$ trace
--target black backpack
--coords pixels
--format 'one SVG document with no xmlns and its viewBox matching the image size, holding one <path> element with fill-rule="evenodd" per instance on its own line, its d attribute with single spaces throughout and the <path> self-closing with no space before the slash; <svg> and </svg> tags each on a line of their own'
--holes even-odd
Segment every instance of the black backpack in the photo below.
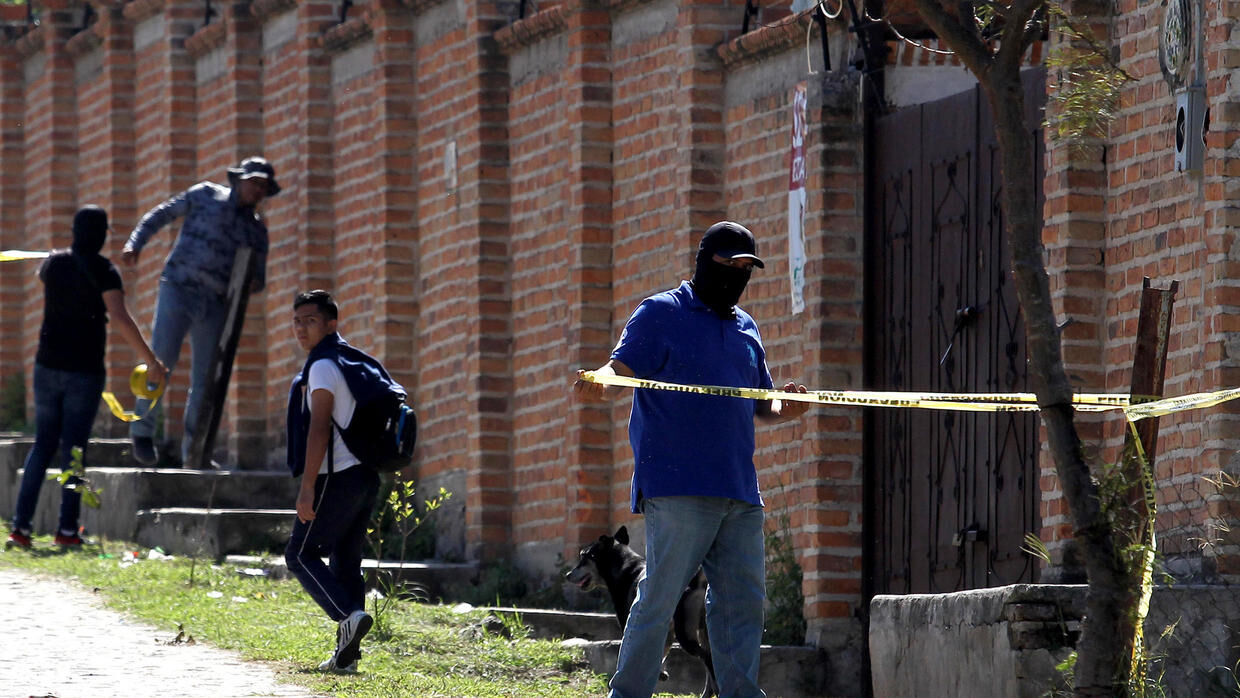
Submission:
<svg viewBox="0 0 1240 698">
<path fill-rule="evenodd" d="M 388 391 L 363 404 L 357 404 L 349 424 L 342 428 L 332 420 L 348 449 L 364 464 L 383 472 L 392 472 L 411 465 L 417 436 L 417 418 L 414 409 L 405 403 L 405 396 L 402 392 Z"/>
</svg>

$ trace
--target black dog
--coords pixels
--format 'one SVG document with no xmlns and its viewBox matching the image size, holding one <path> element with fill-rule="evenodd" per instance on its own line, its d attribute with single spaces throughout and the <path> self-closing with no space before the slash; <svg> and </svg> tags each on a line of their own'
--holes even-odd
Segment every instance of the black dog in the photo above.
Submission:
<svg viewBox="0 0 1240 698">
<path fill-rule="evenodd" d="M 645 559 L 628 546 L 629 539 L 626 527 L 621 526 L 613 537 L 604 535 L 581 550 L 577 565 L 566 574 L 566 579 L 584 590 L 604 585 L 609 591 L 620 627 L 624 628 L 637 591 L 637 581 L 646 567 Z M 664 650 L 664 662 L 670 648 L 673 635 L 687 653 L 698 658 L 706 668 L 706 682 L 700 698 L 708 698 L 718 695 L 705 620 L 705 599 L 707 580 L 700 568 L 684 590 L 676 608 Z M 660 679 L 668 679 L 667 671 L 661 668 Z"/>
</svg>

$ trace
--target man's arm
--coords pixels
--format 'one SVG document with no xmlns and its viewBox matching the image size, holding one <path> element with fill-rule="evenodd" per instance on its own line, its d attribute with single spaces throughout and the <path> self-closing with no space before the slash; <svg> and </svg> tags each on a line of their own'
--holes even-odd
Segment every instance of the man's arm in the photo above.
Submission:
<svg viewBox="0 0 1240 698">
<path fill-rule="evenodd" d="M 148 382 L 161 383 L 166 373 L 166 367 L 155 355 L 143 337 L 140 331 L 126 307 L 122 290 L 117 289 L 109 289 L 102 294 L 109 316 L 113 321 L 114 326 L 122 336 L 144 359 L 148 367 Z"/>
<path fill-rule="evenodd" d="M 170 222 L 187 214 L 190 207 L 188 190 L 163 202 L 146 213 L 131 233 L 122 251 L 122 262 L 129 267 L 136 265 L 142 249 L 153 235 Z"/>
<path fill-rule="evenodd" d="M 334 406 L 334 396 L 331 391 L 324 389 L 313 390 L 310 396 L 310 405 L 311 415 L 306 447 L 306 458 L 300 484 L 296 507 L 298 518 L 303 523 L 313 520 L 315 516 L 314 505 L 315 483 L 328 449 L 329 440 L 332 436 L 332 410 Z"/>
<path fill-rule="evenodd" d="M 808 411 L 810 403 L 798 401 L 777 400 L 759 400 L 755 408 L 755 418 L 759 421 L 770 424 L 798 419 Z M 783 386 L 782 391 L 787 392 L 807 393 L 807 387 L 790 381 Z"/>
<path fill-rule="evenodd" d="M 587 381 L 582 378 L 584 371 L 579 369 L 573 387 L 575 394 L 582 400 L 598 402 L 607 401 L 615 397 L 620 391 L 620 387 Z M 634 377 L 634 373 L 628 366 L 613 358 L 594 372 L 603 375 L 619 375 L 629 377 Z"/>
</svg>

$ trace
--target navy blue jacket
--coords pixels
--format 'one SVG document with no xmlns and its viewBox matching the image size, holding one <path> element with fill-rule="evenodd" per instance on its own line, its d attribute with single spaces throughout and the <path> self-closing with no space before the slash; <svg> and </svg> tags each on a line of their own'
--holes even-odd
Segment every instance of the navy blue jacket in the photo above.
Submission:
<svg viewBox="0 0 1240 698">
<path fill-rule="evenodd" d="M 310 352 L 301 372 L 294 378 L 289 395 L 287 418 L 287 463 L 294 477 L 299 477 L 304 469 L 306 444 L 310 420 L 309 401 L 304 393 L 311 364 L 322 359 L 331 359 L 337 364 L 358 407 L 390 392 L 398 392 L 403 396 L 407 394 L 403 387 L 392 379 L 386 370 L 378 360 L 349 344 L 337 333 L 333 332 L 322 339 Z M 337 425 L 338 429 L 349 425 Z"/>
</svg>

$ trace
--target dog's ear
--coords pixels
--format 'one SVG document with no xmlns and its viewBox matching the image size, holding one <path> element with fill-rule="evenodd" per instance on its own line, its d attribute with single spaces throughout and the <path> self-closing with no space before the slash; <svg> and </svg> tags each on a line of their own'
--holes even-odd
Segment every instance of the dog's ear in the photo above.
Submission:
<svg viewBox="0 0 1240 698">
<path fill-rule="evenodd" d="M 615 535 L 615 539 L 616 541 L 626 545 L 629 543 L 629 538 L 626 526 L 621 526 L 618 530 Z"/>
<path fill-rule="evenodd" d="M 611 547 L 613 540 L 610 536 L 604 534 L 599 536 L 599 543 L 607 547 Z"/>
</svg>

